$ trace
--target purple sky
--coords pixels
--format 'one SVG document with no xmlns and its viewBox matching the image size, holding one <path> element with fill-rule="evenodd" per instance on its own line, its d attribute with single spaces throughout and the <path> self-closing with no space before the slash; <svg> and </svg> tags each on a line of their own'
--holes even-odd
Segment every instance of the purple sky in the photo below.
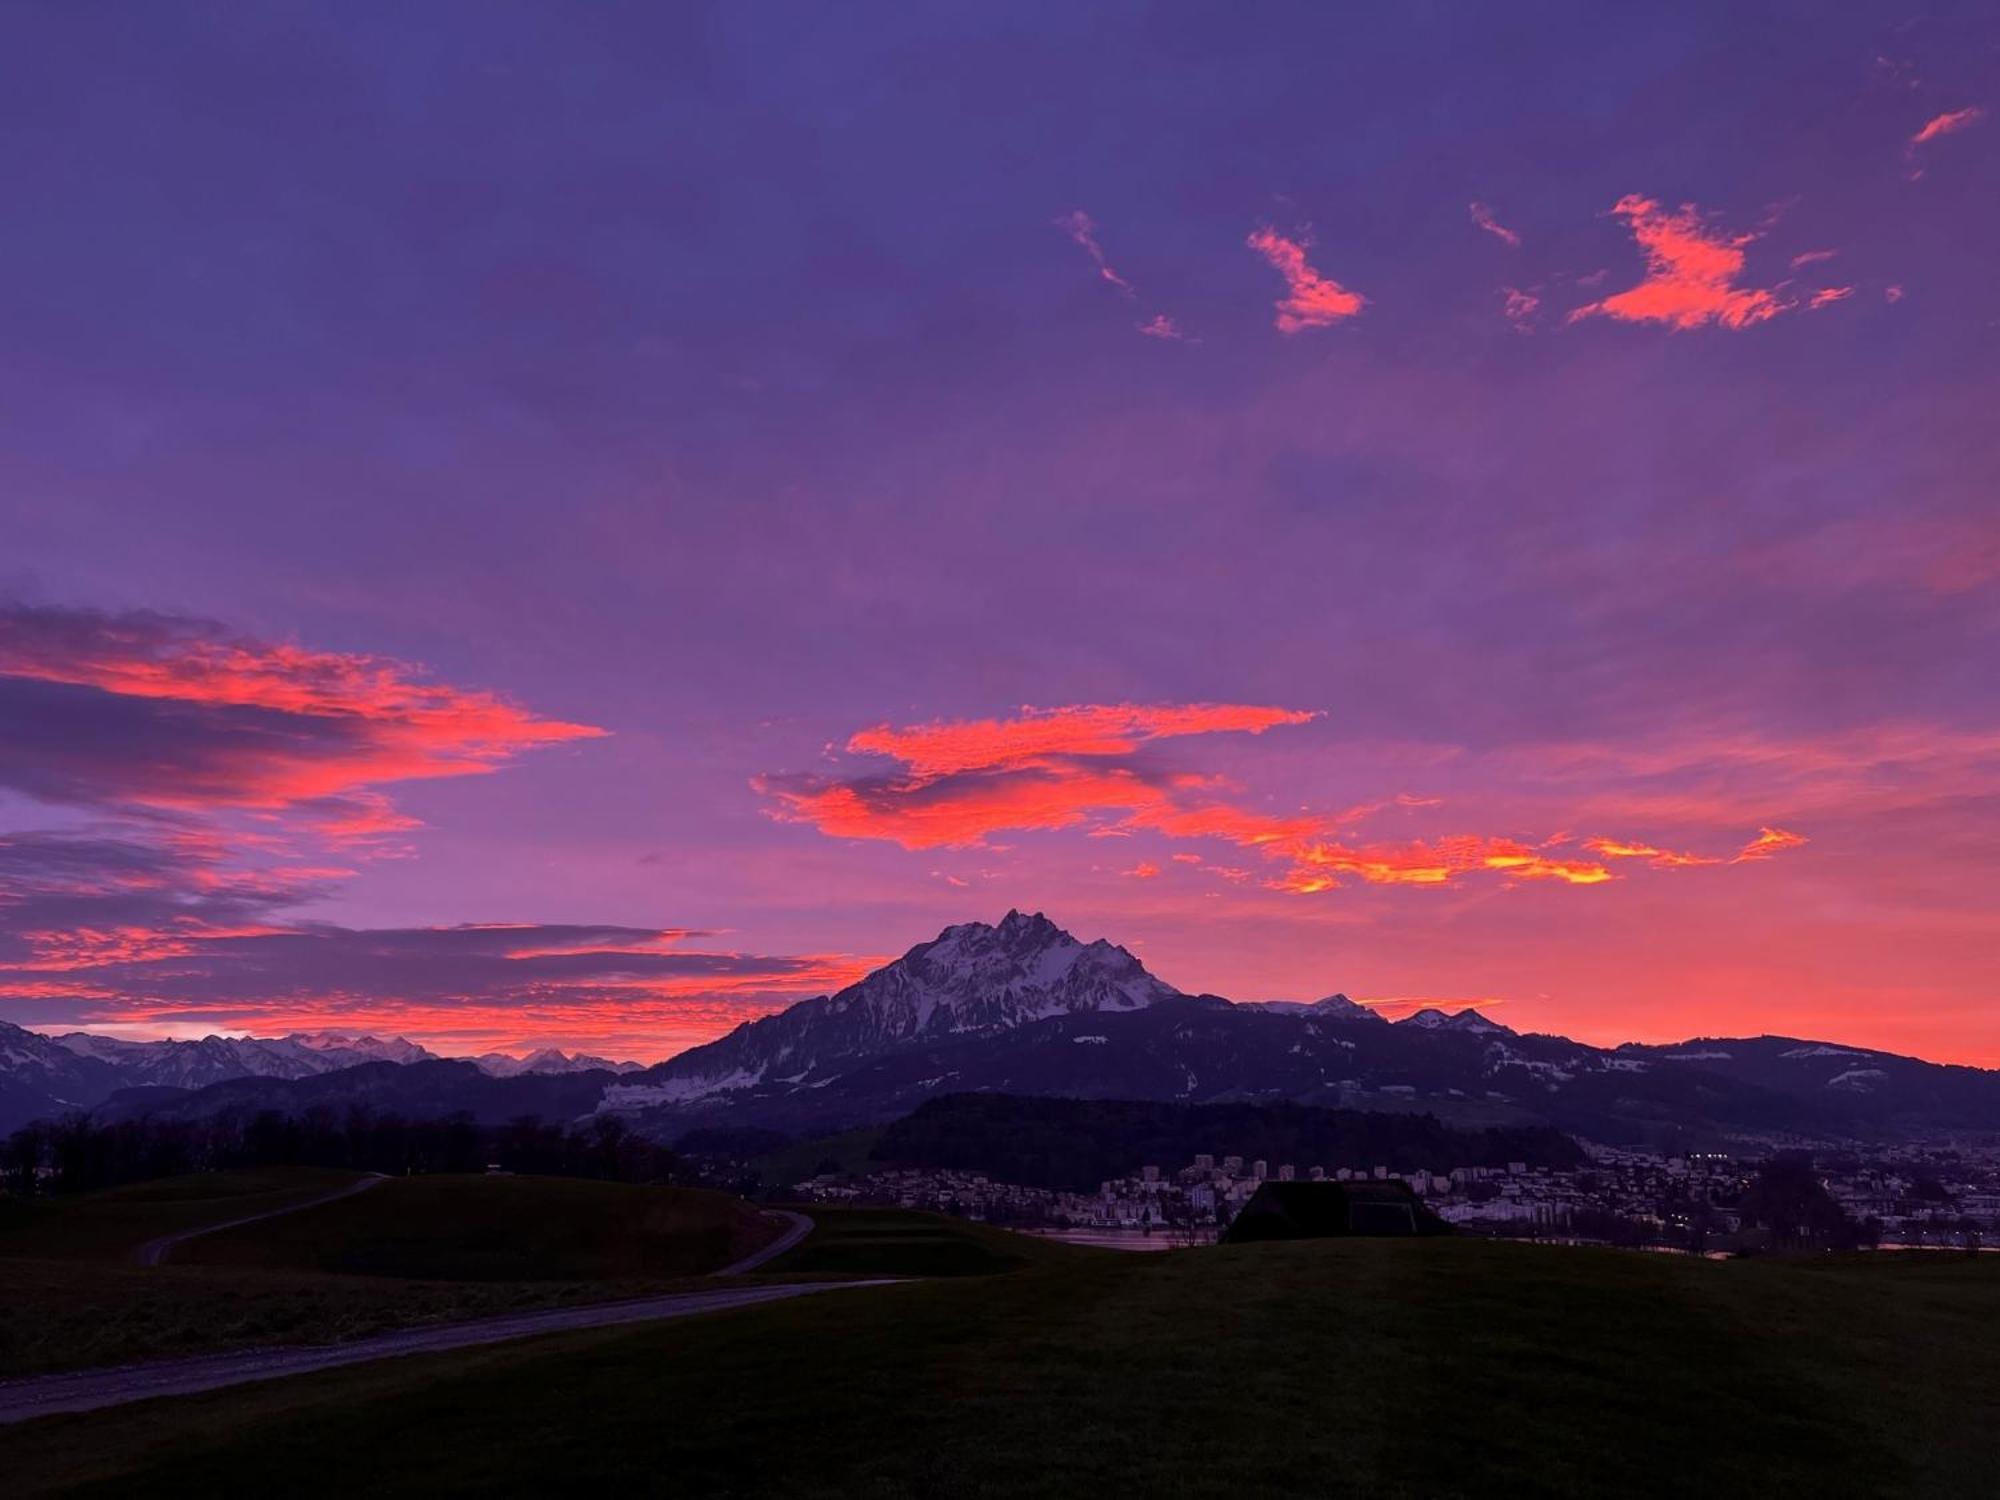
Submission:
<svg viewBox="0 0 2000 1500">
<path fill-rule="evenodd" d="M 1606 1040 L 1782 1030 L 2000 1065 L 2000 422 L 2000 22 L 1989 5 L 990 7 L 481 4 L 15 5 L 0 33 L 0 1018 L 153 1031 L 366 1025 L 457 1048 L 569 1044 L 658 1057 L 965 920 L 1021 906 L 1128 945 L 1170 983 L 1233 995 L 1501 1004 L 1510 1024 Z"/>
</svg>

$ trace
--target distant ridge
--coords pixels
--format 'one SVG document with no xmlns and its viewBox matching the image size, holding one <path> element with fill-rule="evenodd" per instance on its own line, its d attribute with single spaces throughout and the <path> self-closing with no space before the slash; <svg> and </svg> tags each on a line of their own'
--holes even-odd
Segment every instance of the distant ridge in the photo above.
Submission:
<svg viewBox="0 0 2000 1500">
<path fill-rule="evenodd" d="M 937 1095 L 968 1092 L 1205 1104 L 1282 1101 L 1353 1110 L 1427 1112 L 1456 1127 L 1549 1125 L 1597 1141 L 1695 1146 L 1741 1139 L 1782 1142 L 1919 1139 L 1941 1135 L 2000 1141 L 2000 1074 L 1827 1042 L 1785 1037 L 1709 1038 L 1668 1046 L 1595 1047 L 1558 1036 L 1521 1034 L 1469 1007 L 1454 1013 L 1430 1006 L 1393 1024 L 1338 992 L 1317 1001 L 1240 1003 L 1176 990 L 1111 941 L 1082 942 L 1041 914 L 1011 911 L 997 923 L 958 923 L 836 994 L 805 1000 L 650 1068 L 557 1052 L 441 1061 L 411 1042 L 306 1034 L 266 1041 L 214 1037 L 191 1043 L 134 1043 L 76 1034 L 54 1039 L 0 1022 L 0 1129 L 74 1110 L 165 1112 L 188 1119 L 219 1112 L 356 1104 L 418 1114 L 470 1110 L 480 1119 L 613 1113 L 666 1140 L 694 1127 L 753 1126 L 806 1133 L 898 1118 Z"/>
</svg>

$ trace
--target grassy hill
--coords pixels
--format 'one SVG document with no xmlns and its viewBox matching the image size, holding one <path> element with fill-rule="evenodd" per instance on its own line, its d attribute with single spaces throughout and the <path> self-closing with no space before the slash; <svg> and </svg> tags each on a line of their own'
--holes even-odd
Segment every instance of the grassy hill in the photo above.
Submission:
<svg viewBox="0 0 2000 1500">
<path fill-rule="evenodd" d="M 13 1201 L 13 1222 L 0 1225 L 0 1377 L 268 1344 L 336 1341 L 392 1329 L 546 1306 L 651 1294 L 678 1288 L 768 1241 L 777 1228 L 736 1200 L 709 1193 L 537 1177 L 430 1177 L 392 1180 L 361 1195 L 184 1243 L 165 1266 L 139 1267 L 131 1255 L 147 1239 L 311 1199 L 354 1179 L 352 1173 L 288 1170 L 203 1174 L 25 1205 Z"/>
<path fill-rule="evenodd" d="M 648 1329 L 595 1333 L 389 1363 L 187 1400 L 0 1430 L 0 1465 L 23 1496 L 84 1478 L 117 1495 L 185 1493 L 225 1472 L 242 1492 L 557 1493 L 616 1486 L 707 1495 L 958 1495 L 1351 1493 L 1388 1496 L 1984 1493 L 2000 1460 L 2000 1258 L 1861 1258 L 1716 1264 L 1658 1256 L 1445 1240 L 1293 1243 L 1134 1256 L 1069 1257 L 1013 1274 L 846 1291 Z"/>
<path fill-rule="evenodd" d="M 125 1259 L 150 1238 L 266 1212 L 310 1199 L 352 1182 L 358 1173 L 306 1167 L 204 1173 L 137 1183 L 73 1197 L 34 1200 L 0 1199 L 0 1258 Z"/>
<path fill-rule="evenodd" d="M 780 1228 L 742 1201 L 711 1192 L 552 1177 L 434 1175 L 394 1179 L 369 1192 L 191 1241 L 176 1254 L 177 1263 L 448 1280 L 561 1280 L 689 1276 L 714 1271 L 776 1238 Z"/>
<path fill-rule="evenodd" d="M 940 1277 L 996 1274 L 1109 1254 L 1018 1234 L 932 1212 L 870 1207 L 832 1207 L 815 1204 L 800 1206 L 814 1221 L 814 1230 L 797 1248 L 762 1268 L 764 1275 L 780 1278 L 805 1275 Z"/>
</svg>

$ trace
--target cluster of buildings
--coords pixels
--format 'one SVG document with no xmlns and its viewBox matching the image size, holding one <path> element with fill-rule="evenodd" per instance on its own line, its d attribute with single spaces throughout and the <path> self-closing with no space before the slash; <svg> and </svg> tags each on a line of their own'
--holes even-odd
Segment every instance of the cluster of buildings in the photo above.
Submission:
<svg viewBox="0 0 2000 1500">
<path fill-rule="evenodd" d="M 981 1172 L 946 1169 L 900 1169 L 857 1175 L 829 1173 L 793 1185 L 801 1199 L 923 1208 L 1012 1227 L 1148 1233 L 1211 1231 L 1228 1223 L 1265 1180 L 1401 1180 L 1440 1217 L 1471 1231 L 1514 1237 L 1574 1239 L 1701 1250 L 1725 1241 L 1743 1227 L 1737 1203 L 1764 1158 L 1708 1153 L 1673 1155 L 1586 1144 L 1586 1162 L 1555 1169 L 1523 1163 L 1395 1170 L 1384 1164 L 1332 1168 L 1200 1153 L 1178 1171 L 1147 1165 L 1131 1176 L 1104 1181 L 1094 1193 L 1068 1192 L 1001 1182 Z M 2000 1147 L 1973 1146 L 1901 1150 L 1823 1158 L 1814 1168 L 1821 1185 L 1868 1239 L 1897 1244 L 1961 1245 L 1969 1234 L 2000 1242 Z"/>
</svg>

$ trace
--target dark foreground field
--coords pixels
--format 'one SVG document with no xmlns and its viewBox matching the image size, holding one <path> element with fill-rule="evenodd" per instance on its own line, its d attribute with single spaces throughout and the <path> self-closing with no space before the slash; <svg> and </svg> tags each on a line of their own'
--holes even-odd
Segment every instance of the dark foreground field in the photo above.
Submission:
<svg viewBox="0 0 2000 1500">
<path fill-rule="evenodd" d="M 738 1201 L 715 1194 L 554 1178 L 438 1176 L 391 1180 L 358 1195 L 185 1242 L 159 1267 L 138 1266 L 133 1253 L 151 1237 L 306 1202 L 353 1181 L 355 1174 L 290 1169 L 191 1176 L 13 1209 L 0 1228 L 0 1378 L 270 1344 L 335 1342 L 393 1329 L 545 1307 L 659 1294 L 685 1286 L 775 1237 L 777 1227 Z"/>
<path fill-rule="evenodd" d="M 1360 1496 L 1989 1494 L 2000 1453 L 2000 1259 L 1895 1258 L 1715 1264 L 1639 1255 L 1446 1240 L 1323 1242 L 1136 1256 L 1067 1256 L 1011 1273 L 849 1291 L 632 1332 L 594 1333 L 406 1361 L 0 1431 L 0 1468 L 18 1495 L 75 1487 L 106 1494 L 363 1492 L 552 1494 L 606 1488 L 691 1495 L 1355 1494 Z"/>
</svg>

